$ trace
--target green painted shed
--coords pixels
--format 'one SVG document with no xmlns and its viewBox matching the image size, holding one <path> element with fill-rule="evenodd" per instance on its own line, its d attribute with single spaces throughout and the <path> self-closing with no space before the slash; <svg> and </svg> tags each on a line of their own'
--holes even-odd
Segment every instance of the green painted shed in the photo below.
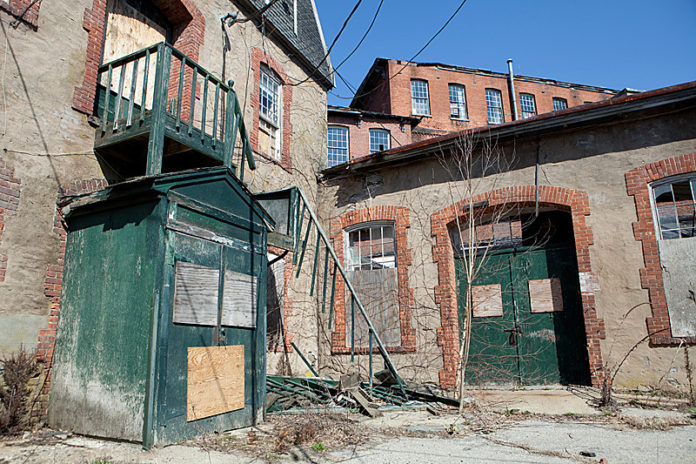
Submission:
<svg viewBox="0 0 696 464">
<path fill-rule="evenodd" d="M 111 186 L 99 192 L 67 199 L 62 209 L 68 232 L 60 316 L 51 383 L 49 425 L 83 434 L 137 441 L 147 447 L 180 441 L 207 432 L 227 430 L 255 424 L 262 419 L 265 390 L 267 233 L 274 222 L 227 167 L 217 167 L 143 177 Z"/>
</svg>

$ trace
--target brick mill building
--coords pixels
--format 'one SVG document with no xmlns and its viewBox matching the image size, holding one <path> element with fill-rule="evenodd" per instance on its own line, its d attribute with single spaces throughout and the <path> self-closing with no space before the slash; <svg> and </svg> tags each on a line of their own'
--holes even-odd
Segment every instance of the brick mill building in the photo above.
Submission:
<svg viewBox="0 0 696 464">
<path fill-rule="evenodd" d="M 328 108 L 329 132 L 329 151 L 336 153 L 333 158 L 351 159 L 402 145 L 440 135 L 465 129 L 503 123 L 603 100 L 619 94 L 617 90 L 601 87 L 513 74 L 511 61 L 507 62 L 510 70 L 508 74 L 480 69 L 436 63 L 420 63 L 391 59 L 378 58 L 369 69 L 348 108 L 332 107 Z M 404 124 L 394 127 L 393 122 L 408 119 L 410 127 L 404 130 Z M 370 122 L 367 133 L 361 122 L 366 120 Z"/>
</svg>

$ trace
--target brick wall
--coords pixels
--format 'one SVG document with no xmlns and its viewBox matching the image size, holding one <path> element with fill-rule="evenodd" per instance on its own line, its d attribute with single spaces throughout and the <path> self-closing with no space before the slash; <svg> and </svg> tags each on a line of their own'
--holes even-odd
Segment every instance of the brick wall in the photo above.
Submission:
<svg viewBox="0 0 696 464">
<path fill-rule="evenodd" d="M 292 352 L 293 350 L 291 344 L 293 341 L 293 335 L 288 331 L 289 325 L 288 321 L 292 313 L 292 306 L 293 300 L 290 294 L 290 284 L 293 278 L 293 268 L 292 256 L 288 253 L 283 259 L 284 263 L 283 274 L 283 293 L 282 297 L 283 305 L 283 315 L 282 319 L 283 341 L 284 347 L 278 347 L 268 351 L 277 352 Z M 275 247 L 268 247 L 268 251 L 278 256 L 280 256 L 286 251 Z"/>
<path fill-rule="evenodd" d="M 389 59 L 387 71 L 392 78 L 388 85 L 379 86 L 374 92 L 376 94 L 368 104 L 373 106 L 362 108 L 371 111 L 384 111 L 382 100 L 390 96 L 390 113 L 400 115 L 411 115 L 411 99 L 410 86 L 411 79 L 421 79 L 428 81 L 431 117 L 424 117 L 418 127 L 447 132 L 488 125 L 487 109 L 485 95 L 486 87 L 501 90 L 505 122 L 513 120 L 507 76 L 502 77 L 440 69 L 432 66 L 418 66 L 410 64 L 398 74 L 394 75 L 404 67 L 405 62 Z M 569 107 L 580 105 L 587 101 L 592 102 L 603 100 L 612 95 L 605 93 L 516 79 L 515 86 L 519 110 L 519 92 L 535 94 L 537 114 L 553 111 L 552 97 L 566 98 Z M 464 84 L 469 119 L 465 121 L 450 119 L 449 83 Z"/>
<path fill-rule="evenodd" d="M 370 154 L 369 145 L 369 133 L 370 129 L 377 129 L 388 130 L 390 134 L 391 149 L 411 143 L 411 125 L 408 121 L 403 124 L 404 131 L 401 130 L 402 124 L 397 120 L 390 118 L 364 117 L 361 119 L 352 115 L 336 114 L 329 113 L 328 125 L 339 125 L 348 127 L 349 131 L 349 150 L 350 160 L 355 160 Z"/>
<path fill-rule="evenodd" d="M 462 200 L 431 215 L 431 231 L 436 240 L 433 246 L 433 260 L 438 266 L 438 284 L 434 290 L 436 304 L 440 307 L 441 325 L 437 330 L 437 338 L 442 350 L 444 367 L 439 374 L 441 387 L 453 388 L 456 382 L 459 345 L 458 311 L 456 290 L 457 284 L 455 273 L 454 255 L 448 229 L 457 216 L 463 217 L 470 201 Z M 593 241 L 591 228 L 585 220 L 590 213 L 587 194 L 583 192 L 559 187 L 541 186 L 539 190 L 539 200 L 542 207 L 547 206 L 570 211 L 572 218 L 578 266 L 578 271 L 581 276 L 592 276 L 592 267 L 590 262 L 589 247 Z M 605 375 L 603 367 L 600 340 L 606 337 L 603 319 L 599 319 L 596 312 L 594 293 L 589 289 L 583 287 L 581 296 L 592 385 L 598 387 L 602 384 Z M 521 206 L 535 204 L 535 186 L 518 186 L 500 189 L 476 196 L 473 202 L 488 201 L 491 208 L 504 205 L 517 204 Z"/>
<path fill-rule="evenodd" d="M 33 0 L 9 0 L 6 2 L 0 2 L 0 8 L 8 12 L 16 18 L 19 18 L 23 13 L 22 21 L 36 29 L 38 28 L 38 23 L 39 11 L 42 1 L 43 0 L 39 0 L 32 5 Z"/>
<path fill-rule="evenodd" d="M 395 206 L 377 206 L 348 212 L 336 217 L 331 221 L 330 234 L 334 249 L 339 260 L 344 263 L 344 230 L 350 226 L 373 221 L 393 221 L 395 229 L 399 308 L 401 335 L 401 346 L 386 346 L 387 350 L 391 352 L 416 352 L 416 335 L 411 323 L 411 309 L 414 305 L 413 290 L 409 285 L 409 268 L 412 263 L 411 251 L 408 247 L 407 238 L 407 230 L 410 226 L 410 213 L 408 208 Z M 346 343 L 346 291 L 344 281 L 339 277 L 336 281 L 334 304 L 334 316 L 335 326 L 332 335 L 332 353 L 350 353 L 350 348 Z M 356 347 L 355 353 L 367 353 L 369 349 Z"/>
<path fill-rule="evenodd" d="M 32 412 L 33 416 L 46 417 L 48 405 L 48 396 L 50 389 L 52 362 L 55 344 L 60 306 L 60 302 L 67 235 L 60 210 L 56 208 L 54 219 L 53 232 L 60 238 L 57 263 L 47 265 L 44 289 L 44 295 L 50 299 L 50 308 L 48 324 L 48 328 L 39 330 L 38 343 L 36 353 L 37 361 L 44 364 L 46 378 L 39 398 Z M 93 192 L 107 187 L 107 181 L 103 179 L 91 179 L 73 182 L 59 189 L 58 199 L 66 195 L 73 195 Z"/>
<path fill-rule="evenodd" d="M 290 118 L 291 114 L 290 110 L 293 97 L 293 86 L 289 85 L 282 85 L 282 118 L 281 129 L 282 133 L 281 150 L 281 160 L 279 161 L 261 150 L 259 144 L 259 121 L 260 99 L 259 89 L 260 83 L 260 74 L 262 64 L 274 72 L 280 79 L 282 84 L 287 84 L 287 75 L 284 69 L 279 62 L 259 48 L 253 46 L 251 55 L 252 65 L 252 70 L 254 77 L 254 87 L 251 93 L 250 103 L 253 109 L 253 118 L 252 129 L 249 134 L 249 139 L 253 150 L 260 155 L 269 160 L 279 165 L 289 172 L 292 172 L 292 161 L 290 153 L 290 141 L 293 130 Z"/>
<path fill-rule="evenodd" d="M 0 160 L 0 243 L 1 243 L 6 221 L 16 213 L 19 204 L 20 192 L 20 187 L 21 181 L 14 177 L 14 168 L 9 167 L 3 160 Z M 7 256 L 0 254 L 0 282 L 4 281 L 6 276 L 8 261 Z"/>
<path fill-rule="evenodd" d="M 670 322 L 663 281 L 662 272 L 649 192 L 649 183 L 663 178 L 681 174 L 696 172 L 696 154 L 687 154 L 644 165 L 628 172 L 625 177 L 628 194 L 634 197 L 638 221 L 633 223 L 633 232 L 636 240 L 642 243 L 643 254 L 645 267 L 639 270 L 642 288 L 648 290 L 652 316 L 646 320 L 651 345 L 678 345 L 683 342 L 696 345 L 696 337 L 675 338 L 671 336 Z"/>
<path fill-rule="evenodd" d="M 88 33 L 88 41 L 86 53 L 85 69 L 82 86 L 75 89 L 72 106 L 76 110 L 85 114 L 92 114 L 97 86 L 98 68 L 101 63 L 106 25 L 106 0 L 94 0 L 92 8 L 85 9 L 83 20 L 83 27 Z M 160 10 L 171 24 L 175 33 L 173 45 L 183 53 L 195 61 L 198 61 L 200 47 L 203 42 L 205 30 L 205 20 L 200 11 L 195 5 L 193 0 L 153 0 L 153 4 Z M 185 103 L 189 100 L 186 94 L 181 98 Z M 190 85 L 186 85 L 185 89 L 190 93 Z"/>
</svg>

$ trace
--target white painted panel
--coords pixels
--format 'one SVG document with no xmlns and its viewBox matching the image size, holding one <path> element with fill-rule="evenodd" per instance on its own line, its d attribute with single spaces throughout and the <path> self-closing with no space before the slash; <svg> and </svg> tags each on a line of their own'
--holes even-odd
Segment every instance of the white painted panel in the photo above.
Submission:
<svg viewBox="0 0 696 464">
<path fill-rule="evenodd" d="M 224 274 L 222 313 L 222 325 L 226 326 L 252 328 L 256 328 L 256 296 L 257 278 L 251 275 L 235 272 L 227 269 Z"/>
<path fill-rule="evenodd" d="M 696 336 L 696 238 L 680 238 L 682 239 L 660 240 L 659 245 L 660 261 L 663 271 L 663 279 L 672 335 L 674 337 L 691 337 Z M 659 335 L 669 335 L 665 333 Z"/>
<path fill-rule="evenodd" d="M 173 323 L 213 326 L 217 325 L 217 312 L 219 270 L 185 262 L 177 261 L 175 271 L 175 287 L 173 317 Z"/>
</svg>

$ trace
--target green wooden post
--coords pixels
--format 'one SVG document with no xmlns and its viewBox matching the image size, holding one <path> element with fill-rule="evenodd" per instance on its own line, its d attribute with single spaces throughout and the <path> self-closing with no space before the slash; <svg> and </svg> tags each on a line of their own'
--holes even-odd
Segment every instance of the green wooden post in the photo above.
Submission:
<svg viewBox="0 0 696 464">
<path fill-rule="evenodd" d="M 333 272 L 331 292 L 330 302 L 329 321 L 328 328 L 331 329 L 332 319 L 333 318 L 334 306 L 335 289 L 336 277 L 337 273 L 336 264 L 334 262 Z"/>
<path fill-rule="evenodd" d="M 220 84 L 216 82 L 215 95 L 214 111 L 213 120 L 213 130 L 212 147 L 215 148 L 216 146 L 219 135 L 220 135 L 218 125 L 218 111 L 220 96 L 219 97 L 220 88 Z"/>
<path fill-rule="evenodd" d="M 112 76 L 112 71 L 113 69 L 111 64 L 109 64 L 108 69 L 106 85 L 106 90 L 105 97 L 103 114 L 102 119 L 102 134 L 106 133 L 106 128 L 108 121 L 108 110 L 110 99 L 110 95 L 111 89 L 110 91 Z"/>
<path fill-rule="evenodd" d="M 231 170 L 232 166 L 234 147 L 236 140 L 236 133 L 237 125 L 235 109 L 236 105 L 236 95 L 231 86 L 227 90 L 227 95 L 225 107 L 224 133 L 223 158 L 223 164 Z M 234 84 L 231 79 L 228 84 Z"/>
<path fill-rule="evenodd" d="M 320 245 L 319 235 L 317 232 L 316 237 L 316 242 L 314 259 L 313 266 L 312 276 L 310 288 L 310 296 L 313 296 L 316 279 L 316 274 Z"/>
<path fill-rule="evenodd" d="M 369 385 L 370 393 L 372 393 L 373 387 L 373 369 L 372 336 L 372 330 L 370 329 L 368 333 L 369 333 L 368 337 L 369 341 L 368 347 L 369 351 Z"/>
<path fill-rule="evenodd" d="M 138 68 L 139 58 L 133 62 L 132 74 L 131 79 L 131 90 L 129 98 L 127 116 L 126 126 L 127 128 L 131 127 L 132 123 L 132 119 L 133 113 L 137 79 L 138 73 Z"/>
<path fill-rule="evenodd" d="M 150 48 L 148 48 L 145 55 L 145 63 L 143 81 L 141 101 L 141 105 L 139 119 L 141 125 L 144 120 L 147 98 L 147 92 L 149 73 L 149 66 L 151 53 Z"/>
<path fill-rule="evenodd" d="M 312 221 L 310 220 L 307 225 L 307 228 L 305 233 L 305 237 L 302 243 L 301 252 L 297 266 L 296 274 L 296 278 L 299 277 L 304 257 L 309 236 L 312 224 Z"/>
<path fill-rule="evenodd" d="M 302 208 L 299 216 L 298 217 L 299 221 L 295 223 L 298 224 L 297 228 L 294 233 L 295 241 L 294 239 L 295 245 L 295 251 L 293 254 L 293 265 L 297 265 L 298 257 L 297 251 L 301 237 L 301 230 L 304 222 L 304 218 L 307 206 L 303 199 L 302 204 Z"/>
<path fill-rule="evenodd" d="M 329 249 L 327 245 L 326 250 L 324 264 L 324 275 L 323 282 L 322 305 L 322 313 L 326 312 L 325 311 L 326 299 L 326 286 L 328 279 L 328 265 Z"/>
<path fill-rule="evenodd" d="M 355 348 L 355 297 L 351 294 L 351 362 L 355 361 L 354 360 Z"/>
<path fill-rule="evenodd" d="M 169 75 L 172 52 L 171 48 L 162 42 L 157 48 L 157 60 L 155 76 L 155 84 L 153 92 L 153 105 L 151 119 L 151 127 L 148 144 L 146 175 L 153 175 L 161 173 L 162 169 L 162 164 L 164 144 Z"/>
<path fill-rule="evenodd" d="M 205 142 L 205 138 L 207 105 L 208 81 L 209 77 L 206 73 L 204 76 L 203 95 L 202 109 L 201 124 L 200 133 L 201 131 L 201 143 Z"/>
</svg>

